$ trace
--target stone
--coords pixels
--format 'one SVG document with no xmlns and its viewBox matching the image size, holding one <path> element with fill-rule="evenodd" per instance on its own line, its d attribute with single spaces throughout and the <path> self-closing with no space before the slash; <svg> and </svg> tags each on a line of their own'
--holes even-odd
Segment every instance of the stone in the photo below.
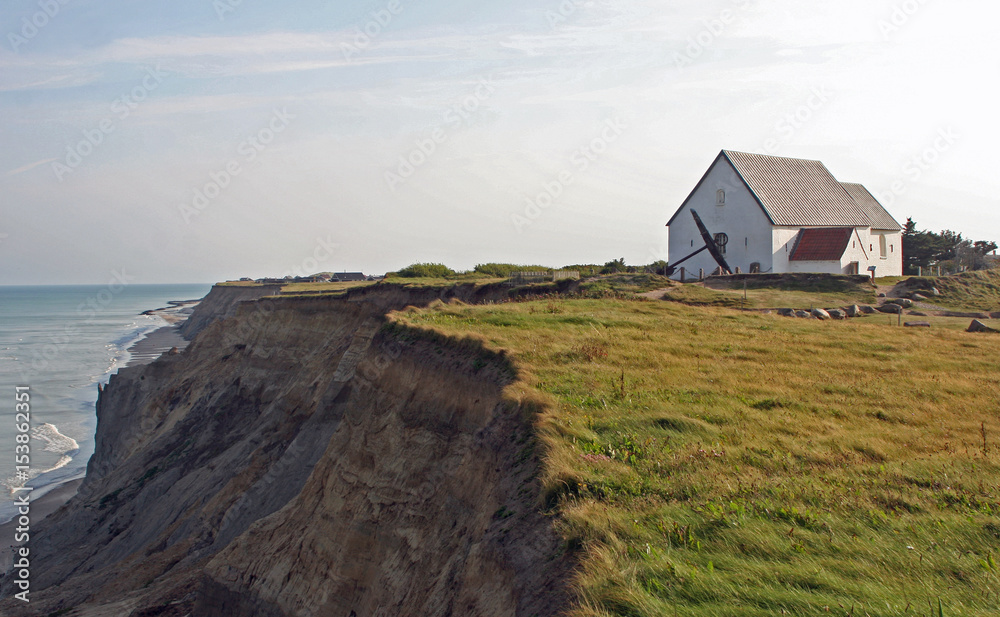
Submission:
<svg viewBox="0 0 1000 617">
<path fill-rule="evenodd" d="M 847 318 L 847 314 L 846 311 L 838 309 L 828 309 L 827 312 L 832 319 L 839 320 L 843 320 Z"/>
<path fill-rule="evenodd" d="M 915 322 L 904 322 L 904 327 L 924 327 L 931 328 L 931 323 L 924 321 L 917 321 Z"/>
<path fill-rule="evenodd" d="M 871 306 L 867 305 L 863 305 L 859 306 L 859 308 L 860 312 L 866 314 L 873 314 L 877 312 L 876 309 Z"/>
<path fill-rule="evenodd" d="M 896 314 L 900 314 L 903 309 L 899 304 L 891 303 L 887 303 L 878 307 L 878 311 L 883 313 Z"/>
<path fill-rule="evenodd" d="M 852 305 L 845 308 L 844 311 L 848 317 L 852 317 L 851 318 L 859 316 L 861 313 L 861 308 L 857 305 Z"/>
<path fill-rule="evenodd" d="M 923 317 L 927 316 L 925 313 L 917 311 L 910 311 L 906 314 L 913 316 L 919 316 Z"/>
<path fill-rule="evenodd" d="M 813 316 L 807 311 L 803 310 L 799 310 L 794 313 L 796 317 L 801 318 L 810 318 Z"/>
<path fill-rule="evenodd" d="M 927 296 L 923 296 L 925 295 L 918 293 L 914 293 L 909 297 L 914 301 L 920 301 L 927 300 Z"/>
<path fill-rule="evenodd" d="M 932 288 L 928 291 L 932 296 L 937 297 L 941 295 L 940 291 L 936 288 Z"/>
<path fill-rule="evenodd" d="M 777 310 L 777 311 L 779 315 L 787 317 L 793 317 L 794 315 L 794 310 L 790 308 L 781 308 Z"/>
<path fill-rule="evenodd" d="M 983 319 L 989 319 L 990 315 L 986 313 L 978 312 L 943 311 L 936 314 L 939 316 L 946 317 L 969 318 L 980 320 Z"/>
<path fill-rule="evenodd" d="M 815 308 L 811 310 L 811 315 L 821 320 L 826 320 L 831 318 L 830 314 L 826 310 L 819 308 Z"/>
<path fill-rule="evenodd" d="M 886 294 L 884 293 L 879 293 L 878 296 L 880 298 L 885 298 L 886 296 Z"/>
<path fill-rule="evenodd" d="M 894 298 L 887 300 L 887 304 L 888 303 L 896 304 L 904 308 L 909 308 L 913 306 L 913 301 L 908 298 Z"/>
<path fill-rule="evenodd" d="M 972 322 L 967 330 L 968 332 L 985 333 L 994 333 L 999 331 L 987 326 L 977 319 L 972 321 Z"/>
</svg>

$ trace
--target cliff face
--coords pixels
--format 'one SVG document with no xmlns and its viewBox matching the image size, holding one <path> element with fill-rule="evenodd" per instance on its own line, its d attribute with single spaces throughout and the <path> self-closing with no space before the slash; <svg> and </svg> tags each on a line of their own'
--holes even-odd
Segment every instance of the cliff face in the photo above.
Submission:
<svg viewBox="0 0 1000 617">
<path fill-rule="evenodd" d="M 191 315 L 180 327 L 180 331 L 184 338 L 190 340 L 213 321 L 233 316 L 240 303 L 257 300 L 264 297 L 280 295 L 281 285 L 253 286 L 249 287 L 214 285 L 210 291 L 195 308 Z"/>
<path fill-rule="evenodd" d="M 391 615 L 553 615 L 564 607 L 567 564 L 550 521 L 539 513 L 531 421 L 501 393 L 513 374 L 506 360 L 470 344 L 441 343 L 383 327 L 385 310 L 432 299 L 393 288 L 362 292 L 347 298 L 276 298 L 241 304 L 231 317 L 208 323 L 185 352 L 118 373 L 99 396 L 96 452 L 78 496 L 34 529 L 31 615 L 72 608 L 68 615 L 342 616 Z M 5 614 L 18 614 L 20 604 L 7 600 L 0 607 Z"/>
</svg>

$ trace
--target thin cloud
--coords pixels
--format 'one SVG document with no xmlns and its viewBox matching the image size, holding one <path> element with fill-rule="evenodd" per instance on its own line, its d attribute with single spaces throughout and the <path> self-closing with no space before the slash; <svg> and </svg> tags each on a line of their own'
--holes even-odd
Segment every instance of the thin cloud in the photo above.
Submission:
<svg viewBox="0 0 1000 617">
<path fill-rule="evenodd" d="M 40 166 L 56 161 L 56 158 L 48 158 L 46 159 L 40 160 L 6 172 L 5 176 L 9 177 L 23 173 Z"/>
</svg>

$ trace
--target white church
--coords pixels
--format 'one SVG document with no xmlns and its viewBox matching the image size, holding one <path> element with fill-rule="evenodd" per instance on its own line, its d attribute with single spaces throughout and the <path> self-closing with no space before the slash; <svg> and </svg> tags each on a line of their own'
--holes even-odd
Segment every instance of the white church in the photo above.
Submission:
<svg viewBox="0 0 1000 617">
<path fill-rule="evenodd" d="M 771 273 L 805 272 L 810 273 L 869 274 L 874 266 L 875 276 L 897 276 L 902 274 L 902 227 L 862 184 L 840 183 L 821 162 L 723 150 L 667 224 L 669 228 L 669 264 L 675 264 L 706 245 L 690 211 L 695 210 L 715 241 L 715 245 L 733 271 Z M 712 273 L 719 265 L 709 252 L 704 251 L 681 264 L 689 277 Z"/>
</svg>

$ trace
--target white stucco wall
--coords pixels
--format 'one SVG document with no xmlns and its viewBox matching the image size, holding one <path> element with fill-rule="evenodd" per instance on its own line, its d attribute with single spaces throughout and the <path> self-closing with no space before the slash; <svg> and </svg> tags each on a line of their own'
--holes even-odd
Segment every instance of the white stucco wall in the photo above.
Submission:
<svg viewBox="0 0 1000 617">
<path fill-rule="evenodd" d="M 796 227 L 774 227 L 772 233 L 772 254 L 773 272 L 780 273 L 792 271 L 789 266 L 789 258 L 795 246 L 795 241 L 800 229 Z"/>
<path fill-rule="evenodd" d="M 669 226 L 669 263 L 674 264 L 704 244 L 690 213 L 691 208 L 697 211 L 711 234 L 726 233 L 729 238 L 725 256 L 731 268 L 749 272 L 751 263 L 759 262 L 762 272 L 816 272 L 845 273 L 851 262 L 858 261 L 860 274 L 868 274 L 867 266 L 876 265 L 876 276 L 898 276 L 902 274 L 902 243 L 901 232 L 874 231 L 867 228 L 857 228 L 840 262 L 788 262 L 800 227 L 772 227 L 769 219 L 731 165 L 720 155 Z M 689 278 L 696 278 L 701 268 L 709 275 L 717 266 L 715 259 L 706 251 L 681 264 Z M 717 206 L 717 193 L 720 189 L 725 191 L 725 205 Z M 885 236 L 887 252 L 883 259 L 880 250 L 880 236 Z M 680 278 L 679 270 L 673 277 Z"/>
<path fill-rule="evenodd" d="M 729 238 L 725 256 L 728 263 L 734 270 L 738 267 L 744 272 L 748 272 L 752 262 L 760 262 L 762 272 L 772 271 L 772 237 L 770 221 L 730 164 L 720 157 L 710 169 L 704 180 L 684 205 L 669 227 L 668 261 L 673 264 L 704 245 L 690 210 L 696 210 L 711 234 L 726 233 Z M 718 266 L 711 255 L 706 251 L 682 264 L 690 278 L 697 277 L 700 268 L 708 275 Z M 717 193 L 720 189 L 725 191 L 725 205 L 717 206 Z M 679 271 L 673 278 L 679 278 Z"/>
<path fill-rule="evenodd" d="M 819 273 L 842 274 L 844 273 L 840 262 L 836 261 L 790 261 L 788 272 L 797 273 Z"/>
</svg>

